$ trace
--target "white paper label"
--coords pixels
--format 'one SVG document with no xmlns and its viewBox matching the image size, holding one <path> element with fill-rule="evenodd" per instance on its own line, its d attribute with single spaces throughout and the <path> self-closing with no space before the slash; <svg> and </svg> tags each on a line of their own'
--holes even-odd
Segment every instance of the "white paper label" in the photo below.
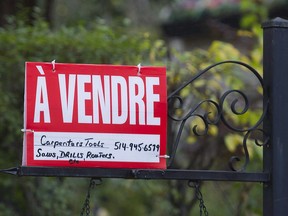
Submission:
<svg viewBox="0 0 288 216">
<path fill-rule="evenodd" d="M 107 162 L 111 161 L 116 162 L 159 162 L 160 142 L 160 135 L 146 134 L 122 134 L 100 133 L 83 133 L 61 132 L 34 132 L 34 160 L 57 160 L 65 161 L 69 160 L 82 161 L 102 161 Z"/>
</svg>

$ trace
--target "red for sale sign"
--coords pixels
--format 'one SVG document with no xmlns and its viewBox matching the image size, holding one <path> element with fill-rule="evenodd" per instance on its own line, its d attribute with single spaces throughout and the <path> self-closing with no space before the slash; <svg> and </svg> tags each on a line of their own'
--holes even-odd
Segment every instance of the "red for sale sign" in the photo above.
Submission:
<svg viewBox="0 0 288 216">
<path fill-rule="evenodd" d="M 135 168 L 166 169 L 166 126 L 167 118 L 166 71 L 164 67 L 147 67 L 106 65 L 50 63 L 36 62 L 26 62 L 25 81 L 24 125 L 23 160 L 23 166 L 61 166 L 123 168 Z"/>
</svg>

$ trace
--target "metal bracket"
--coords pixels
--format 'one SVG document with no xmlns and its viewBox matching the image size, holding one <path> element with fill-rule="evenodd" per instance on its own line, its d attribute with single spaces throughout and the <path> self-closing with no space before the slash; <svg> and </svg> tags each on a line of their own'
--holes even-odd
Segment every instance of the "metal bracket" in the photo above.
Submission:
<svg viewBox="0 0 288 216">
<path fill-rule="evenodd" d="M 234 127 L 224 116 L 224 102 L 228 96 L 235 94 L 242 98 L 244 107 L 239 111 L 236 107 L 239 99 L 233 99 L 230 107 L 232 114 L 238 115 L 242 115 L 249 109 L 249 101 L 247 96 L 242 91 L 234 89 L 226 91 L 220 98 L 218 102 L 211 99 L 206 99 L 202 101 L 197 105 L 188 109 L 187 113 L 180 117 L 175 116 L 173 112 L 176 109 L 183 109 L 183 99 L 180 93 L 184 88 L 216 66 L 226 64 L 232 64 L 244 67 L 256 77 L 263 88 L 263 79 L 254 68 L 242 62 L 236 61 L 225 61 L 210 66 L 198 73 L 182 85 L 168 96 L 168 102 L 172 107 L 168 114 L 171 121 L 179 124 L 178 130 L 176 134 L 176 138 L 169 149 L 168 155 L 159 156 L 167 158 L 168 164 L 168 170 L 150 170 L 124 169 L 90 168 L 76 168 L 54 167 L 30 167 L 22 166 L 8 169 L 0 170 L 1 173 L 23 176 L 52 176 L 75 177 L 108 178 L 146 179 L 158 179 L 193 180 L 233 181 L 262 182 L 266 183 L 270 181 L 270 174 L 265 172 L 245 172 L 246 168 L 250 160 L 246 141 L 252 133 L 259 132 L 263 135 L 265 141 L 261 142 L 255 139 L 255 144 L 259 146 L 266 146 L 270 138 L 263 129 L 258 128 L 262 124 L 267 112 L 269 103 L 264 104 L 263 113 L 257 122 L 251 127 L 242 129 Z M 244 164 L 239 170 L 234 167 L 235 162 L 241 160 L 236 156 L 232 156 L 230 160 L 230 167 L 232 171 L 194 170 L 171 169 L 174 161 L 182 133 L 185 125 L 190 117 L 196 117 L 200 119 L 205 127 L 203 131 L 198 131 L 195 125 L 193 131 L 196 136 L 200 136 L 207 135 L 210 125 L 217 125 L 221 122 L 229 129 L 235 132 L 244 133 L 243 144 L 242 143 L 245 159 Z M 213 119 L 210 118 L 210 112 L 199 113 L 199 108 L 206 103 L 214 107 L 215 113 Z M 174 108 L 177 103 L 178 107 Z"/>
</svg>

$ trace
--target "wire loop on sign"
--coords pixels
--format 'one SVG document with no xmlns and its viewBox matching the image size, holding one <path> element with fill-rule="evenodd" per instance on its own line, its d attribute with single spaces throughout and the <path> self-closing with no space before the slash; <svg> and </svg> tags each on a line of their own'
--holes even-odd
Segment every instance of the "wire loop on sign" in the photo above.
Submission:
<svg viewBox="0 0 288 216">
<path fill-rule="evenodd" d="M 52 63 L 52 71 L 55 72 L 56 70 L 56 65 L 55 67 L 56 60 L 54 60 L 50 63 Z"/>
<path fill-rule="evenodd" d="M 30 129 L 21 129 L 21 132 L 25 133 L 26 132 L 30 132 L 34 133 L 34 130 Z"/>
<path fill-rule="evenodd" d="M 138 68 L 137 75 L 140 75 L 141 73 L 141 64 L 140 62 L 137 66 Z"/>
<path fill-rule="evenodd" d="M 171 157 L 168 155 L 158 155 L 160 156 L 155 156 L 161 158 L 169 159 Z"/>
</svg>

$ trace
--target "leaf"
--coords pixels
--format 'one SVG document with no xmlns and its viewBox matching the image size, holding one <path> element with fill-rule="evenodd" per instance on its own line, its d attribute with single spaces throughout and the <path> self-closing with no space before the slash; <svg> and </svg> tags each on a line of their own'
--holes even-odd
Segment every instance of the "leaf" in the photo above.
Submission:
<svg viewBox="0 0 288 216">
<path fill-rule="evenodd" d="M 215 125 L 210 125 L 209 127 L 208 134 L 212 136 L 216 136 L 218 133 L 218 127 Z"/>
<path fill-rule="evenodd" d="M 234 152 L 236 150 L 237 146 L 242 144 L 243 140 L 243 137 L 238 134 L 227 134 L 229 135 L 225 136 L 224 141 L 225 139 L 225 145 L 230 152 Z"/>
</svg>

